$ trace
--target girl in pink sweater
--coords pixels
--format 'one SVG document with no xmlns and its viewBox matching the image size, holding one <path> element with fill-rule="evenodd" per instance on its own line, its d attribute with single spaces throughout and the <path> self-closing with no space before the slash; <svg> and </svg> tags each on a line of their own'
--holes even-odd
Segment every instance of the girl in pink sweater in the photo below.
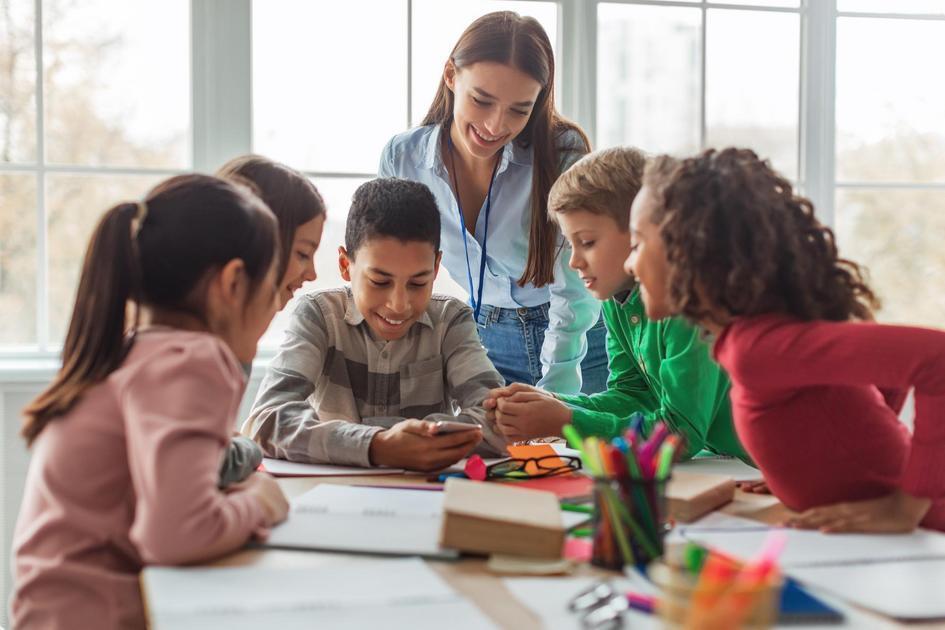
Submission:
<svg viewBox="0 0 945 630">
<path fill-rule="evenodd" d="M 203 561 L 241 547 L 253 535 L 286 518 L 287 502 L 272 478 L 258 472 L 225 492 L 218 490 L 218 471 L 246 380 L 241 365 L 249 363 L 277 305 L 274 262 L 279 252 L 275 218 L 261 201 L 218 178 L 190 174 L 171 178 L 151 191 L 144 202 L 121 204 L 107 211 L 96 228 L 83 265 L 73 314 L 63 349 L 62 368 L 49 388 L 26 408 L 23 435 L 34 449 L 14 538 L 16 587 L 11 608 L 15 628 L 143 628 L 145 623 L 137 575 L 145 564 L 181 564 Z M 126 322 L 126 305 L 134 303 L 134 321 Z"/>
<path fill-rule="evenodd" d="M 798 515 L 788 520 L 791 525 L 828 531 L 905 532 L 920 525 L 945 531 L 945 331 L 872 323 L 872 310 L 878 304 L 856 263 L 839 258 L 831 230 L 818 222 L 810 201 L 795 194 L 790 183 L 749 150 L 728 149 L 718 152 L 710 150 L 687 160 L 659 157 L 647 166 L 642 190 L 633 202 L 631 213 L 632 252 L 626 266 L 639 280 L 648 318 L 657 319 L 680 313 L 701 325 L 714 339 L 714 356 L 730 375 L 733 416 L 738 435 L 776 496 Z M 897 417 L 908 389 L 915 388 L 915 431 L 911 434 Z"/>
</svg>

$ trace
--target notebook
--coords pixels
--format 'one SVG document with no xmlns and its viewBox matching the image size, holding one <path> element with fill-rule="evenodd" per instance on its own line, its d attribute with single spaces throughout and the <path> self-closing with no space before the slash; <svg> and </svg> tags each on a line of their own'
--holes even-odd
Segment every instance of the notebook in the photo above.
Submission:
<svg viewBox="0 0 945 630">
<path fill-rule="evenodd" d="M 844 615 L 804 589 L 793 579 L 786 577 L 782 588 L 778 618 L 778 625 L 821 624 L 840 624 L 844 622 Z"/>
<path fill-rule="evenodd" d="M 404 469 L 354 467 L 323 464 L 309 464 L 269 458 L 263 458 L 262 469 L 276 477 L 321 477 L 344 476 L 381 475 L 395 475 L 404 473 Z"/>
<path fill-rule="evenodd" d="M 225 628 L 229 630 L 258 630 L 265 628 L 300 630 L 316 627 L 359 627 L 433 629 L 441 628 L 444 619 L 450 619 L 450 627 L 468 629 L 490 627 L 490 622 L 477 608 L 455 592 L 421 560 L 415 558 L 328 562 L 311 567 L 282 568 L 267 566 L 192 568 L 147 567 L 141 574 L 142 591 L 151 628 L 155 630 L 203 630 L 207 628 Z"/>
<path fill-rule="evenodd" d="M 340 551 L 376 554 L 415 555 L 439 558 L 457 558 L 458 551 L 441 547 L 438 542 L 443 510 L 443 492 L 322 484 L 293 500 L 288 519 L 273 529 L 263 547 Z"/>
<path fill-rule="evenodd" d="M 698 455 L 691 460 L 679 462 L 674 465 L 674 471 L 680 471 L 709 474 L 731 477 L 737 482 L 746 481 L 760 481 L 763 477 L 759 470 L 733 457 L 717 455 Z"/>
</svg>

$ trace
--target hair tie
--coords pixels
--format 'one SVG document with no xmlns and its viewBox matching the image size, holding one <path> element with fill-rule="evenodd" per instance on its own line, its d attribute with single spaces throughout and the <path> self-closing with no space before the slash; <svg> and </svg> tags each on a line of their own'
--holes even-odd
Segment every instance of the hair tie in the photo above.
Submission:
<svg viewBox="0 0 945 630">
<path fill-rule="evenodd" d="M 148 208 L 145 201 L 138 201 L 136 204 L 137 209 L 131 223 L 132 238 L 137 238 L 147 217 L 148 212 Z"/>
</svg>

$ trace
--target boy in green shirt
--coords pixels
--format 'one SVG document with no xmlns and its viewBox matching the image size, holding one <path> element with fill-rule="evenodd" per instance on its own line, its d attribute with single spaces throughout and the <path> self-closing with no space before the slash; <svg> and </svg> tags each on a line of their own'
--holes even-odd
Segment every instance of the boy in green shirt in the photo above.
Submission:
<svg viewBox="0 0 945 630">
<path fill-rule="evenodd" d="M 639 411 L 645 416 L 640 430 L 646 437 L 660 419 L 686 440 L 686 455 L 691 457 L 702 449 L 751 461 L 738 440 L 732 422 L 729 398 L 730 379 L 710 357 L 709 349 L 697 329 L 677 317 L 656 322 L 646 320 L 639 287 L 623 266 L 631 251 L 629 224 L 630 206 L 641 185 L 645 156 L 634 148 L 614 148 L 592 153 L 575 164 L 559 178 L 550 191 L 548 210 L 571 245 L 569 265 L 579 273 L 589 291 L 603 302 L 610 372 L 606 391 L 597 394 L 575 395 L 554 394 L 520 383 L 493 390 L 484 404 L 507 439 L 517 441 L 561 434 L 562 427 L 571 422 L 581 434 L 612 438 L 627 430 L 631 414 Z"/>
</svg>

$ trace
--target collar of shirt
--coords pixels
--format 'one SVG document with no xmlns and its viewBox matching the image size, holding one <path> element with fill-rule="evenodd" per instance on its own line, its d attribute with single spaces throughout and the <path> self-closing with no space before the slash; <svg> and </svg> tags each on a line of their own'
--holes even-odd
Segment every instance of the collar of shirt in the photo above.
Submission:
<svg viewBox="0 0 945 630">
<path fill-rule="evenodd" d="M 441 125 L 433 125 L 427 139 L 421 146 L 421 150 L 416 153 L 415 167 L 432 170 L 445 177 L 446 175 L 445 162 L 441 153 Z M 510 162 L 522 166 L 530 166 L 532 162 L 532 151 L 521 146 L 514 140 L 503 147 L 501 160 L 496 175 L 500 174 L 506 170 Z"/>
<path fill-rule="evenodd" d="M 346 323 L 352 326 L 358 326 L 364 321 L 364 317 L 357 307 L 350 287 L 347 287 L 347 296 L 344 319 Z M 433 329 L 433 323 L 427 311 L 424 311 L 416 322 L 422 324 L 429 328 Z"/>
<path fill-rule="evenodd" d="M 640 305 L 638 285 L 635 285 L 629 289 L 617 293 L 611 298 L 616 304 L 622 308 L 627 308 Z"/>
</svg>

